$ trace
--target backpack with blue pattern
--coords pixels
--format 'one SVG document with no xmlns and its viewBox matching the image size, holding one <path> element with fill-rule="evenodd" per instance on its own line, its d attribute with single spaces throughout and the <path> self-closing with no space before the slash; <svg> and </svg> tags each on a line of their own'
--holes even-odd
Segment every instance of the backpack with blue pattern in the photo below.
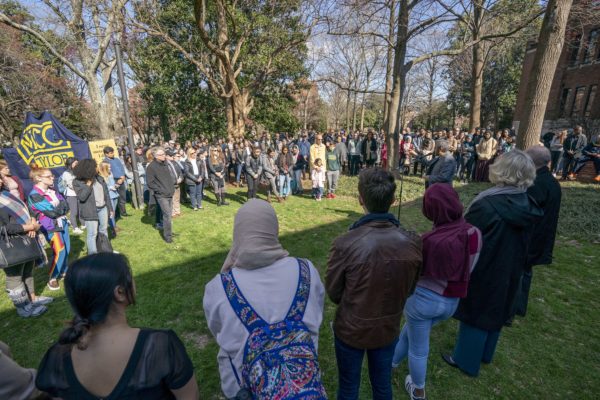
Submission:
<svg viewBox="0 0 600 400">
<path fill-rule="evenodd" d="M 236 378 L 241 387 L 250 391 L 255 399 L 283 400 L 292 399 L 327 399 L 326 393 L 322 384 L 316 350 L 309 330 L 302 321 L 310 293 L 310 268 L 305 260 L 297 259 L 299 268 L 299 281 L 293 302 L 283 321 L 269 324 L 260 317 L 242 294 L 231 271 L 220 275 L 227 297 L 236 314 L 250 334 L 245 345 L 242 368 L 242 382 L 232 364 Z"/>
</svg>

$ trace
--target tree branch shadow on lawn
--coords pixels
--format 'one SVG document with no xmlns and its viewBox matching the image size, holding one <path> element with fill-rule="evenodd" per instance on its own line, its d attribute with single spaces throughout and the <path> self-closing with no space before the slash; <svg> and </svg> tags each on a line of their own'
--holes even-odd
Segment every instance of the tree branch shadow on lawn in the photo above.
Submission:
<svg viewBox="0 0 600 400">
<path fill-rule="evenodd" d="M 201 392 L 201 398 L 212 399 L 222 398 L 217 363 L 218 347 L 208 329 L 202 307 L 202 298 L 205 284 L 218 273 L 229 249 L 220 245 L 216 252 L 204 255 L 198 254 L 183 260 L 156 267 L 140 273 L 135 272 L 145 267 L 134 257 L 130 258 L 137 289 L 137 302 L 127 313 L 132 326 L 172 329 L 182 338 L 194 365 Z M 497 397 L 500 389 L 503 397 L 518 398 L 528 381 L 548 381 L 547 373 L 528 366 L 542 349 L 552 347 L 556 340 L 541 333 L 561 329 L 563 321 L 536 320 L 535 326 L 524 319 L 500 340 L 497 359 L 491 367 L 485 367 L 480 378 L 475 380 L 464 377 L 454 370 L 445 367 L 437 355 L 440 348 L 451 349 L 455 335 L 455 322 L 448 322 L 432 331 L 432 351 L 429 357 L 431 394 L 437 394 L 437 398 L 460 398 L 469 393 L 487 398 Z M 24 366 L 36 368 L 45 351 L 56 341 L 65 321 L 73 317 L 62 289 L 56 296 L 46 315 L 35 319 L 19 319 L 12 308 L 0 313 L 1 338 L 11 346 L 16 359 Z M 308 258 L 314 263 L 324 280 L 328 251 L 332 241 L 360 217 L 361 213 L 336 207 L 335 200 L 325 203 L 325 209 L 338 215 L 346 214 L 343 219 L 300 231 L 282 234 L 280 240 L 292 256 Z M 337 384 L 337 370 L 330 323 L 333 319 L 336 307 L 327 299 L 319 341 L 319 358 L 327 391 L 332 399 L 335 395 Z M 430 229 L 431 225 L 421 214 L 422 197 L 402 204 L 401 223 L 408 228 L 417 228 L 420 232 Z M 181 234 L 175 240 L 181 244 L 178 249 L 161 243 L 156 245 L 157 255 L 184 258 L 198 250 L 194 245 L 193 235 Z M 579 202 L 590 197 L 586 188 L 568 188 L 566 199 L 575 199 L 572 205 L 581 210 Z M 558 398 L 582 387 L 566 381 L 552 388 L 564 388 L 553 393 Z M 363 370 L 360 398 L 371 398 L 367 372 Z M 84 253 L 85 240 L 83 236 L 73 238 L 73 256 Z M 36 290 L 47 282 L 47 268 L 35 270 Z M 394 372 L 394 395 L 403 396 L 403 375 Z M 571 363 L 552 366 L 553 373 L 568 376 Z M 506 372 L 516 368 L 523 371 L 522 378 L 503 378 Z M 460 197 L 474 195 L 474 188 L 459 188 Z M 592 380 L 584 385 L 590 390 L 600 390 L 600 385 Z M 563 351 L 570 354 L 572 348 L 566 342 Z M 533 342 L 524 340 L 524 336 L 538 337 Z M 532 299 L 533 307 L 531 312 L 535 313 L 536 299 Z M 588 277 L 590 283 L 599 277 Z M 533 285 L 539 287 L 541 278 Z M 536 392 L 545 393 L 543 387 Z M 153 229 L 147 234 L 157 234 Z M 579 347 L 576 341 L 572 346 Z"/>
</svg>

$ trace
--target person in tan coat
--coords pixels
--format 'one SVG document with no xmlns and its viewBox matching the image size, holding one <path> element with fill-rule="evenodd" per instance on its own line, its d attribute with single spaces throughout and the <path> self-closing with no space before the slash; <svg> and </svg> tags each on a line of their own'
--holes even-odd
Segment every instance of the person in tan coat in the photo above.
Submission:
<svg viewBox="0 0 600 400">
<path fill-rule="evenodd" d="M 497 152 L 497 141 L 492 136 L 491 131 L 488 130 L 484 133 L 483 138 L 476 146 L 477 160 L 477 164 L 475 174 L 475 182 L 489 182 L 489 166 Z"/>
<path fill-rule="evenodd" d="M 389 209 L 394 200 L 396 184 L 391 173 L 378 167 L 362 170 L 358 182 L 359 201 L 366 214 L 350 227 L 350 231 L 335 239 L 330 251 L 326 276 L 326 291 L 331 300 L 338 306 L 333 326 L 335 337 L 335 349 L 339 375 L 338 398 L 349 399 L 358 399 L 362 361 L 366 351 L 368 358 L 373 400 L 392 399 L 391 377 L 392 359 L 400 329 L 400 322 L 405 302 L 414 289 L 422 263 L 421 242 L 419 237 L 403 229 Z"/>
</svg>

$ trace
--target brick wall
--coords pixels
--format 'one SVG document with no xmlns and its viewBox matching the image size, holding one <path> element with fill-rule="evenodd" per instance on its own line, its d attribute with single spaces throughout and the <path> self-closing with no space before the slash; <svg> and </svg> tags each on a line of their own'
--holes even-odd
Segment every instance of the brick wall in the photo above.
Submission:
<svg viewBox="0 0 600 400">
<path fill-rule="evenodd" d="M 567 36 L 552 84 L 545 116 L 544 127 L 542 133 L 551 130 L 573 127 L 574 124 L 582 124 L 588 135 L 600 133 L 600 23 L 576 29 L 568 29 Z M 524 61 L 514 117 L 514 125 L 518 132 L 520 122 L 524 119 L 525 91 L 529 80 L 535 54 L 535 44 L 530 43 Z M 574 27 L 578 24 L 571 20 L 569 26 Z M 591 39 L 592 47 L 588 48 Z"/>
</svg>

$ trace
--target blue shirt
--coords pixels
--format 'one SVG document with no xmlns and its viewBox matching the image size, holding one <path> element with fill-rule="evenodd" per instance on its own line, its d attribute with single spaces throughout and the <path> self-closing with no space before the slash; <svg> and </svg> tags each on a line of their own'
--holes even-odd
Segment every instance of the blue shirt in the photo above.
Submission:
<svg viewBox="0 0 600 400">
<path fill-rule="evenodd" d="M 111 172 L 115 179 L 116 180 L 126 175 L 124 166 L 121 160 L 117 157 L 113 158 L 105 157 L 104 161 L 109 163 L 111 167 Z"/>
</svg>

